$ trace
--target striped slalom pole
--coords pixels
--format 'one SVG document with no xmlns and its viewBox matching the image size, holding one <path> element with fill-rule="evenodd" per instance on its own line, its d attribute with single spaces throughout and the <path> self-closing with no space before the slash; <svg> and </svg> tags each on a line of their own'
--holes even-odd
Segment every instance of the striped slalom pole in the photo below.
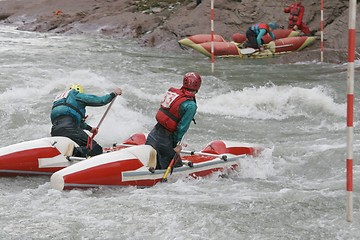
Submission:
<svg viewBox="0 0 360 240">
<path fill-rule="evenodd" d="M 320 23 L 321 37 L 320 47 L 321 57 L 321 62 L 323 62 L 324 43 L 324 37 L 323 33 L 324 25 L 324 0 L 321 0 L 321 5 L 320 9 L 321 13 L 321 19 Z"/>
<path fill-rule="evenodd" d="M 214 59 L 215 61 L 214 52 L 214 15 L 215 17 L 214 10 L 214 0 L 211 0 L 211 64 L 212 74 L 214 71 Z"/>
<path fill-rule="evenodd" d="M 348 41 L 348 60 L 347 83 L 347 149 L 346 172 L 346 188 L 347 192 L 346 215 L 346 220 L 351 223 L 353 219 L 353 198 L 352 194 L 353 190 L 353 122 L 354 100 L 354 69 L 355 51 L 356 23 L 356 0 L 349 0 L 349 18 Z"/>
</svg>

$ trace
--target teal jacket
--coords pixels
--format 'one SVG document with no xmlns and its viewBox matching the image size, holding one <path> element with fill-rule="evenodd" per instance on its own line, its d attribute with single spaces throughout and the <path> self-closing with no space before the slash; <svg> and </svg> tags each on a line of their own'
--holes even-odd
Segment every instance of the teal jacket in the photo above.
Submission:
<svg viewBox="0 0 360 240">
<path fill-rule="evenodd" d="M 85 121 L 86 115 L 86 111 L 85 106 L 103 106 L 111 102 L 116 95 L 113 93 L 107 94 L 103 96 L 99 96 L 88 94 L 80 93 L 75 90 L 68 90 L 68 91 L 58 95 L 54 100 L 50 117 L 52 123 L 57 118 L 61 116 L 71 116 L 74 120 L 77 127 L 84 129 L 91 130 L 91 127 L 87 125 Z"/>
<path fill-rule="evenodd" d="M 268 29 L 268 27 L 267 25 L 262 23 L 263 24 L 256 24 L 252 26 L 251 25 L 251 30 L 258 36 L 256 37 L 258 46 L 261 46 L 262 44 L 262 37 L 268 33 L 271 37 L 271 38 L 275 40 L 276 38 L 274 34 L 270 31 L 266 30 Z"/>
<path fill-rule="evenodd" d="M 197 107 L 196 102 L 192 101 L 188 100 L 190 101 L 185 101 L 181 104 L 179 108 L 181 119 L 178 123 L 177 128 L 177 129 L 174 133 L 174 142 L 176 143 L 180 142 L 184 135 L 186 133 L 190 126 L 191 121 L 193 120 L 197 110 Z"/>
</svg>

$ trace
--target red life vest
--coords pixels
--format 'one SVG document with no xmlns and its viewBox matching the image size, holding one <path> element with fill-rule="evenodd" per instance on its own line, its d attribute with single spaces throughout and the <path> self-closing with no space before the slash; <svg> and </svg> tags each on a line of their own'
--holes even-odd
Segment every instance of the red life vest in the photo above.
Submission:
<svg viewBox="0 0 360 240">
<path fill-rule="evenodd" d="M 301 5 L 298 5 L 295 3 L 291 5 L 290 8 L 289 25 L 295 25 L 298 19 L 298 15 L 299 16 L 301 11 L 304 7 L 300 4 Z"/>
<path fill-rule="evenodd" d="M 257 23 L 259 24 L 255 24 L 250 27 L 251 30 L 258 35 L 260 31 L 260 29 L 265 29 L 267 34 L 269 32 L 270 32 L 268 24 L 264 23 Z"/>
<path fill-rule="evenodd" d="M 187 100 L 191 100 L 195 101 L 195 94 L 184 89 L 170 88 L 165 95 L 163 100 L 161 102 L 160 107 L 156 115 L 156 121 L 164 127 L 171 132 L 175 132 L 177 128 L 177 124 L 181 119 L 179 112 L 180 105 Z"/>
<path fill-rule="evenodd" d="M 270 31 L 269 28 L 268 24 L 264 23 L 260 23 L 259 25 L 258 23 L 258 28 L 261 29 L 265 29 L 267 33 L 268 32 Z"/>
</svg>

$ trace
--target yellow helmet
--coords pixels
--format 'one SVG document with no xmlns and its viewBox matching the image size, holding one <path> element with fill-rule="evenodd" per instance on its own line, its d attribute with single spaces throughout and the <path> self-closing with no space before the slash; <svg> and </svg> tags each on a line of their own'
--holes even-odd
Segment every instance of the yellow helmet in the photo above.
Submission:
<svg viewBox="0 0 360 240">
<path fill-rule="evenodd" d="M 84 93 L 84 87 L 82 85 L 78 84 L 72 84 L 70 88 L 71 89 L 73 89 L 79 92 L 80 93 Z"/>
</svg>

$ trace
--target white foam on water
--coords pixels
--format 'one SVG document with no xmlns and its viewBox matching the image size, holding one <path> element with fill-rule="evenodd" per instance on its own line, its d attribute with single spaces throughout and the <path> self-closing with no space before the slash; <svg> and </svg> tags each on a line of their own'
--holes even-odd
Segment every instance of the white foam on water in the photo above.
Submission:
<svg viewBox="0 0 360 240">
<path fill-rule="evenodd" d="M 284 86 L 278 86 L 271 84 L 272 85 L 248 88 L 238 91 L 233 91 L 216 96 L 199 102 L 199 110 L 200 112 L 246 118 L 257 119 L 272 119 L 281 120 L 291 117 L 305 116 L 307 119 L 320 112 L 336 116 L 345 116 L 345 104 L 341 104 L 334 102 L 333 98 L 327 90 L 321 86 L 315 87 L 309 89 L 300 87 Z"/>
</svg>

